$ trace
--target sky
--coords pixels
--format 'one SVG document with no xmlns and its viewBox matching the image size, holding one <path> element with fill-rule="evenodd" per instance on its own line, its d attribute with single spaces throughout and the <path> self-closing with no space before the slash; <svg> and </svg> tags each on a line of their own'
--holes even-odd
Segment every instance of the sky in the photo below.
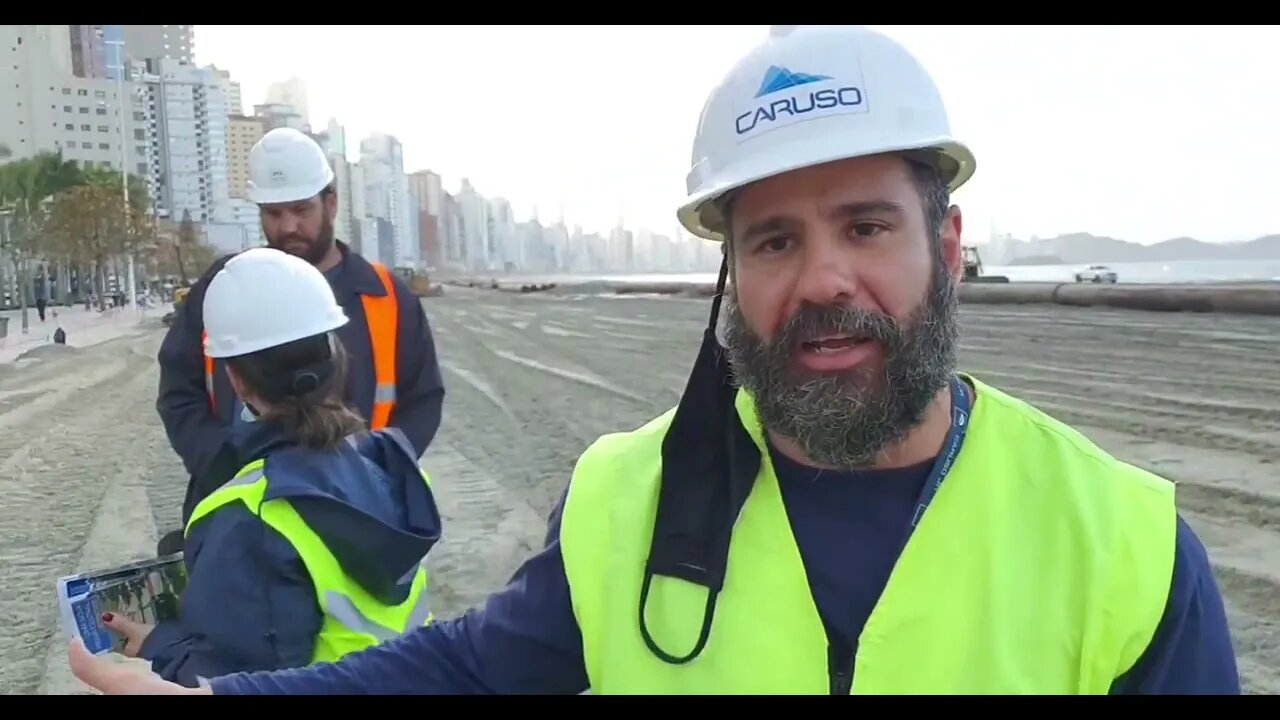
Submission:
<svg viewBox="0 0 1280 720">
<path fill-rule="evenodd" d="M 245 112 L 264 100 L 269 84 L 296 76 L 306 81 L 313 129 L 323 129 L 332 117 L 347 129 L 347 158 L 358 161 L 359 141 L 373 130 L 395 135 L 403 144 L 406 173 L 430 168 L 452 192 L 465 176 L 481 194 L 508 198 L 519 221 L 535 212 L 544 223 L 563 217 L 589 231 L 605 231 L 618 223 L 674 235 L 699 114 L 708 94 L 738 58 L 767 36 L 768 26 L 196 26 L 195 62 L 228 70 L 241 87 Z M 1084 231 L 1147 244 L 1185 235 L 1212 242 L 1247 240 L 1280 231 L 1280 48 L 1274 27 L 1192 26 L 874 26 L 905 45 L 929 70 L 944 96 L 954 133 L 977 155 L 976 176 L 952 198 L 963 211 L 966 242 L 985 242 L 994 230 L 1023 238 Z"/>
</svg>

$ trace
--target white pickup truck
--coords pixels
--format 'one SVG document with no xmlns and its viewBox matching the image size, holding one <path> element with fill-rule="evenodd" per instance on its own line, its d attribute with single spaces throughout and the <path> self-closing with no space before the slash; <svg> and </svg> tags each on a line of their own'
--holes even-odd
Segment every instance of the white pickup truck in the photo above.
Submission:
<svg viewBox="0 0 1280 720">
<path fill-rule="evenodd" d="M 1117 273 L 1105 265 L 1095 264 L 1076 272 L 1074 277 L 1076 282 L 1109 283 L 1115 284 L 1118 278 Z"/>
</svg>

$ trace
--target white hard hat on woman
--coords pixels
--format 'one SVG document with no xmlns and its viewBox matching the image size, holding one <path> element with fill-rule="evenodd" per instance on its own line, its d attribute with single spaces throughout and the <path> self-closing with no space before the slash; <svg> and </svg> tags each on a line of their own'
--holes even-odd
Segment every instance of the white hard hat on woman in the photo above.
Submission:
<svg viewBox="0 0 1280 720">
<path fill-rule="evenodd" d="M 347 323 L 348 319 L 323 274 L 313 265 L 294 255 L 268 247 L 258 247 L 240 253 L 227 262 L 209 284 L 203 303 L 204 323 L 209 336 L 205 354 L 213 358 L 238 357 L 336 330 Z"/>
<path fill-rule="evenodd" d="M 272 247 L 257 247 L 238 254 L 226 263 L 208 284 L 202 307 L 207 338 L 204 351 L 209 358 L 225 358 L 232 388 L 245 404 L 245 421 L 261 416 L 281 422 L 288 433 L 304 444 L 325 448 L 364 426 L 360 417 L 334 394 L 345 385 L 346 353 L 334 331 L 349 321 L 323 273 L 308 261 Z"/>
<path fill-rule="evenodd" d="M 953 137 L 941 95 L 927 71 L 902 45 L 882 34 L 860 26 L 773 26 L 769 38 L 736 63 L 709 96 L 700 118 L 687 180 L 687 199 L 677 212 L 683 226 L 697 236 L 722 242 L 724 229 L 717 203 L 738 188 L 781 173 L 843 159 L 892 152 L 913 151 L 929 153 L 952 193 L 974 173 L 975 161 L 971 151 Z"/>
</svg>

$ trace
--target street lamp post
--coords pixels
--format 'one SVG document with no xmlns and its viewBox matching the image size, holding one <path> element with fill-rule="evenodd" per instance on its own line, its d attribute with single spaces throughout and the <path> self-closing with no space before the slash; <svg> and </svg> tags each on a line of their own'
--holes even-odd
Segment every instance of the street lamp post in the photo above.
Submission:
<svg viewBox="0 0 1280 720">
<path fill-rule="evenodd" d="M 129 174 L 126 126 L 128 116 L 124 80 L 125 71 L 124 56 L 124 42 L 120 40 L 105 40 L 104 44 L 116 46 L 117 92 L 120 135 L 122 190 L 124 209 L 124 225 L 126 237 L 130 230 L 131 212 L 130 214 L 128 179 Z M 127 250 L 127 282 L 128 286 L 127 303 L 136 320 L 138 309 L 136 301 L 136 286 L 134 253 L 131 245 Z"/>
</svg>

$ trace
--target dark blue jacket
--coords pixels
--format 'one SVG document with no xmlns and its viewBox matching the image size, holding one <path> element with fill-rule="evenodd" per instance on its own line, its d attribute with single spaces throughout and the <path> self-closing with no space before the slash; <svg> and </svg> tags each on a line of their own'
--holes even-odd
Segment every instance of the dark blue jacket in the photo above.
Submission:
<svg viewBox="0 0 1280 720">
<path fill-rule="evenodd" d="M 184 524 L 197 501 L 222 484 L 242 466 L 227 445 L 228 429 L 239 421 L 242 405 L 235 397 L 221 361 L 215 364 L 216 417 L 211 409 L 205 385 L 202 333 L 204 329 L 202 307 L 208 282 L 234 254 L 218 259 L 193 286 L 167 333 L 158 354 L 160 378 L 157 408 L 169 439 L 191 477 L 182 516 Z M 419 298 L 393 273 L 399 310 L 399 325 L 397 343 L 397 404 L 389 424 L 401 430 L 421 457 L 440 425 L 444 390 L 431 329 Z M 347 398 L 365 419 L 371 417 L 375 381 L 371 343 L 360 294 L 385 295 L 384 287 L 370 263 L 338 241 L 343 261 L 326 275 L 350 321 L 337 331 L 349 356 Z M 287 312 L 287 308 L 263 308 L 264 312 Z"/>
<path fill-rule="evenodd" d="M 226 505 L 193 524 L 184 549 L 189 581 L 181 597 L 180 621 L 160 623 L 148 636 L 139 653 L 161 677 L 194 688 L 202 679 L 239 671 L 301 666 L 310 662 L 322 619 L 311 578 L 293 545 L 237 502 Z M 381 430 L 327 453 L 290 445 L 275 425 L 263 421 L 235 428 L 232 442 L 247 461 L 265 456 L 266 499 L 287 498 L 356 582 L 378 599 L 395 605 L 407 597 L 416 567 L 440 537 L 441 523 L 434 499 L 420 473 L 417 456 L 398 430 Z"/>
<path fill-rule="evenodd" d="M 436 623 L 393 642 L 348 657 L 338 663 L 280 672 L 236 674 L 212 680 L 214 694 L 576 694 L 588 689 L 581 634 L 575 618 L 559 544 L 559 518 L 564 498 L 550 518 L 545 549 L 525 562 L 505 588 L 459 618 Z M 904 526 L 913 513 L 932 461 L 913 468 L 860 473 L 824 472 L 801 466 L 774 451 L 771 457 L 818 610 L 827 619 L 830 640 L 856 650 L 857 639 L 897 559 Z M 1113 683 L 1112 694 L 1239 694 L 1240 683 L 1225 610 L 1206 552 L 1191 528 L 1179 518 L 1177 526 L 1176 555 L 1169 601 L 1156 635 L 1137 664 Z"/>
</svg>

